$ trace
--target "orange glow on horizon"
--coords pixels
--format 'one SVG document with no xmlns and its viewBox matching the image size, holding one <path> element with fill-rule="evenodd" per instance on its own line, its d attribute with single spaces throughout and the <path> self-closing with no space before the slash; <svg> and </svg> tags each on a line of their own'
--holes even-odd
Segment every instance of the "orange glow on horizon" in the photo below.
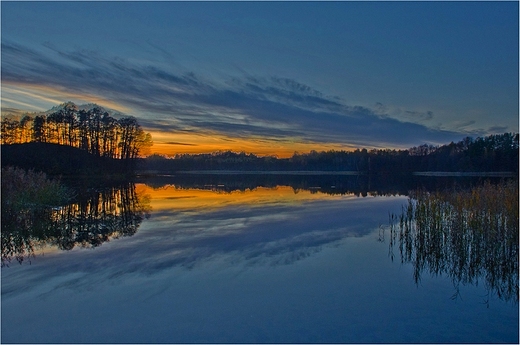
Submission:
<svg viewBox="0 0 520 345">
<path fill-rule="evenodd" d="M 335 150 L 338 151 L 343 150 L 348 152 L 355 149 L 351 146 L 337 144 L 313 143 L 307 143 L 288 140 L 284 141 L 255 138 L 248 139 L 240 138 L 232 138 L 217 134 L 205 135 L 201 133 L 196 134 L 178 133 L 173 133 L 152 131 L 151 133 L 154 144 L 151 148 L 151 154 L 159 154 L 172 157 L 178 154 L 196 154 L 211 153 L 219 151 L 227 151 L 252 153 L 258 156 L 276 156 L 279 158 L 287 158 L 293 156 L 294 152 L 306 153 L 312 150 L 321 151 Z"/>
</svg>

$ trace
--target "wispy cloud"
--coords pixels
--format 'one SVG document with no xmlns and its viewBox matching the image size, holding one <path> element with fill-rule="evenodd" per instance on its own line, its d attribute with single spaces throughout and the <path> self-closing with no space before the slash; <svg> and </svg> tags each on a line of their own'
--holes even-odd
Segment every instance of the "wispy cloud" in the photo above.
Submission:
<svg viewBox="0 0 520 345">
<path fill-rule="evenodd" d="M 292 79 L 275 76 L 255 76 L 231 77 L 222 81 L 208 80 L 190 71 L 175 71 L 146 62 L 104 55 L 97 52 L 84 50 L 64 51 L 49 44 L 33 49 L 10 42 L 2 42 L 2 82 L 8 86 L 13 83 L 66 90 L 78 94 L 94 95 L 131 109 L 146 128 L 164 131 L 216 132 L 223 136 L 239 138 L 261 137 L 279 140 L 290 138 L 294 141 L 345 144 L 374 147 L 406 147 L 426 142 L 442 143 L 460 138 L 462 133 L 429 128 L 416 122 L 417 118 L 426 121 L 434 118 L 431 111 L 422 112 L 404 109 L 403 114 L 412 120 L 406 121 L 387 116 L 385 106 L 378 102 L 373 108 L 349 105 L 338 97 L 326 95 L 316 89 Z"/>
<path fill-rule="evenodd" d="M 464 128 L 475 124 L 476 121 L 474 120 L 470 120 L 466 121 L 459 121 L 455 122 L 455 126 L 460 129 L 464 129 Z"/>
<path fill-rule="evenodd" d="M 496 133 L 503 133 L 508 132 L 508 127 L 504 126 L 493 126 L 488 129 L 489 132 Z"/>
<path fill-rule="evenodd" d="M 172 145 L 191 146 L 197 146 L 196 144 L 186 143 L 178 142 L 168 141 L 170 142 L 165 142 L 165 144 Z"/>
</svg>

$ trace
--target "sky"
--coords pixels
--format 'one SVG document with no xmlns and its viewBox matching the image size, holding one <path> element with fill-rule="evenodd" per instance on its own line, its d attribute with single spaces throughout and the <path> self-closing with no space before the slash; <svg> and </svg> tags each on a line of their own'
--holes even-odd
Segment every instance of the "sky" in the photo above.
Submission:
<svg viewBox="0 0 520 345">
<path fill-rule="evenodd" d="M 153 152 L 169 155 L 180 153 L 205 153 L 220 150 L 244 151 L 262 155 L 290 156 L 295 152 L 365 148 L 403 149 L 427 143 L 437 145 L 472 137 L 519 131 L 519 2 L 161 2 L 17 2 L 1 1 L 1 98 L 2 114 L 43 111 L 70 100 L 78 104 L 95 103 L 121 114 L 135 116 L 145 131 L 150 132 L 154 141 Z"/>
</svg>

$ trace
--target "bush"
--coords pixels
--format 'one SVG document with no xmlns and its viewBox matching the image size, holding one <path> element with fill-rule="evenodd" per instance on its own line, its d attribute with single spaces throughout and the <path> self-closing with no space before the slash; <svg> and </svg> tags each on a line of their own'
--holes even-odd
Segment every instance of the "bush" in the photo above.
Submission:
<svg viewBox="0 0 520 345">
<path fill-rule="evenodd" d="M 1 168 L 1 189 L 2 213 L 6 208 L 14 211 L 29 208 L 51 207 L 60 205 L 66 202 L 70 199 L 70 194 L 67 188 L 61 185 L 59 181 L 48 179 L 45 173 L 40 172 L 28 171 L 18 168 L 13 167 Z"/>
</svg>

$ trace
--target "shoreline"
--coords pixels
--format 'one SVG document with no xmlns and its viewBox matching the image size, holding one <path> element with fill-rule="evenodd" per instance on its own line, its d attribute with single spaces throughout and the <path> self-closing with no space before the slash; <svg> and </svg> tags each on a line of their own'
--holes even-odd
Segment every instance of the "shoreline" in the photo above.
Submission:
<svg viewBox="0 0 520 345">
<path fill-rule="evenodd" d="M 435 177 L 515 177 L 519 176 L 513 172 L 456 172 L 428 171 L 423 172 L 412 172 L 412 175 L 418 176 Z"/>
<path fill-rule="evenodd" d="M 376 175 L 380 173 L 370 173 L 366 171 L 362 172 L 354 171 L 324 171 L 318 170 L 314 171 L 306 170 L 286 170 L 288 171 L 279 170 L 195 170 L 163 171 L 153 170 L 137 171 L 135 176 L 162 176 L 185 175 L 292 175 L 296 176 L 315 175 L 331 176 L 335 175 L 346 176 Z M 392 174 L 431 177 L 512 177 L 519 176 L 514 172 L 502 172 L 498 171 L 484 172 L 457 172 L 435 171 L 424 171 L 420 172 L 397 172 Z"/>
</svg>

